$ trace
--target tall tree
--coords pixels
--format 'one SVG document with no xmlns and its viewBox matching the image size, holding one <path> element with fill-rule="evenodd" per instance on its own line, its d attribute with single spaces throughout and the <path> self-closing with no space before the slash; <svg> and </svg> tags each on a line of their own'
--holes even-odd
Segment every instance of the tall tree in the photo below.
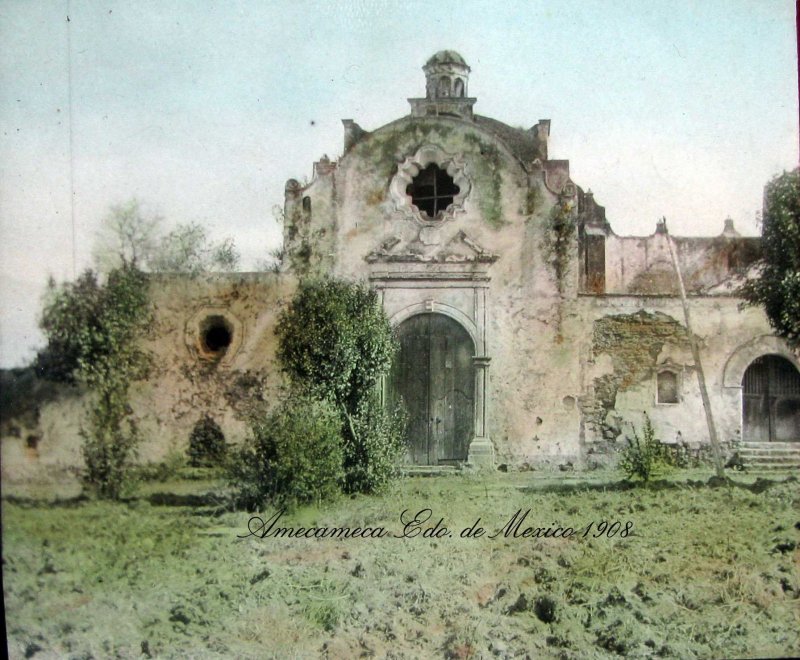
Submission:
<svg viewBox="0 0 800 660">
<path fill-rule="evenodd" d="M 75 282 L 58 285 L 51 281 L 40 324 L 49 341 L 37 359 L 39 370 L 52 379 L 83 384 L 90 392 L 90 405 L 87 425 L 81 432 L 84 440 L 82 449 L 86 465 L 84 483 L 99 496 L 114 499 L 120 497 L 138 439 L 137 431 L 128 402 L 130 383 L 145 376 L 149 361 L 140 346 L 140 339 L 148 326 L 150 318 L 146 276 L 133 265 L 126 264 L 111 271 L 102 284 L 93 271 L 87 271 Z"/>
<path fill-rule="evenodd" d="M 749 302 L 762 305 L 775 332 L 796 349 L 800 351 L 800 168 L 775 177 L 765 187 L 762 234 L 762 256 L 757 277 L 748 281 L 741 292 Z"/>
<path fill-rule="evenodd" d="M 98 233 L 93 251 L 93 257 L 99 271 L 105 273 L 127 265 L 149 272 L 176 272 L 192 274 L 214 271 L 230 272 L 238 267 L 240 257 L 232 239 L 227 238 L 215 243 L 209 236 L 206 228 L 195 222 L 180 224 L 165 233 L 163 227 L 164 222 L 161 217 L 146 214 L 138 200 L 133 199 L 123 204 L 113 206 L 105 217 Z"/>
<path fill-rule="evenodd" d="M 116 268 L 127 265 L 142 269 L 146 266 L 158 244 L 158 239 L 163 219 L 158 216 L 149 216 L 144 213 L 138 200 L 132 199 L 124 203 L 112 206 L 104 218 L 96 237 L 92 252 L 95 263 L 101 272 L 109 272 Z"/>
</svg>

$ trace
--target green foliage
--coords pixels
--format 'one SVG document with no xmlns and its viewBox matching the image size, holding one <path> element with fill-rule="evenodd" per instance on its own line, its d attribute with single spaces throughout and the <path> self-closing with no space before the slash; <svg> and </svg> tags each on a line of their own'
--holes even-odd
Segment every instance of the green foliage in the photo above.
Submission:
<svg viewBox="0 0 800 660">
<path fill-rule="evenodd" d="M 545 235 L 545 252 L 551 260 L 556 276 L 559 293 L 563 293 L 564 280 L 569 270 L 570 251 L 576 230 L 572 212 L 572 206 L 570 202 L 560 201 L 552 210 L 550 217 L 550 225 Z"/>
<path fill-rule="evenodd" d="M 146 215 L 138 200 L 133 199 L 123 204 L 112 206 L 99 231 L 93 251 L 94 260 L 101 272 L 110 272 L 125 265 L 152 272 L 177 272 L 195 274 L 211 271 L 233 272 L 239 265 L 240 256 L 230 237 L 216 244 L 209 238 L 206 228 L 193 222 L 178 225 L 164 235 L 162 228 L 163 218 Z"/>
<path fill-rule="evenodd" d="M 502 184 L 501 174 L 503 163 L 499 149 L 493 144 L 482 139 L 475 133 L 467 133 L 464 137 L 466 142 L 478 148 L 481 156 L 475 163 L 477 170 L 475 174 L 476 185 L 482 192 L 479 204 L 484 218 L 492 228 L 499 229 L 507 222 L 503 219 L 501 194 Z"/>
<path fill-rule="evenodd" d="M 391 412 L 383 406 L 377 393 L 373 392 L 362 401 L 356 414 L 352 419 L 352 429 L 344 434 L 344 465 L 346 480 L 345 487 L 348 492 L 378 493 L 384 491 L 398 471 L 398 464 L 405 450 L 404 440 L 407 415 L 404 409 L 398 408 Z"/>
<path fill-rule="evenodd" d="M 222 463 L 226 455 L 227 447 L 224 434 L 219 426 L 209 415 L 204 415 L 195 425 L 190 435 L 188 451 L 189 463 L 192 467 L 213 467 Z"/>
<path fill-rule="evenodd" d="M 383 488 L 391 477 L 402 441 L 402 418 L 396 413 L 385 413 L 377 402 L 375 390 L 380 378 L 388 372 L 398 347 L 389 323 L 375 292 L 363 285 L 328 278 L 304 283 L 287 309 L 281 314 L 276 330 L 279 339 L 278 358 L 295 385 L 319 398 L 332 401 L 341 415 L 345 452 L 345 489 L 350 492 L 371 492 Z"/>
<path fill-rule="evenodd" d="M 773 178 L 767 185 L 765 190 L 762 238 L 762 256 L 759 275 L 744 286 L 741 293 L 750 303 L 762 305 L 773 328 L 794 347 L 800 348 L 800 168 Z"/>
<path fill-rule="evenodd" d="M 537 185 L 531 185 L 526 192 L 523 213 L 528 216 L 533 216 L 539 208 L 543 200 L 543 196 L 540 187 Z"/>
<path fill-rule="evenodd" d="M 181 473 L 186 471 L 187 461 L 184 453 L 177 450 L 172 450 L 159 462 L 153 462 L 143 465 L 137 466 L 134 472 L 136 480 L 140 482 L 159 482 L 163 483 L 183 476 Z"/>
<path fill-rule="evenodd" d="M 253 509 L 269 504 L 288 504 L 316 502 L 332 497 L 339 492 L 343 462 L 340 415 L 332 403 L 308 395 L 296 394 L 263 419 L 253 425 L 253 438 L 233 454 L 228 466 L 230 482 L 238 489 L 238 499 L 242 505 Z"/>
<path fill-rule="evenodd" d="M 120 497 L 139 436 L 128 403 L 128 391 L 131 382 L 146 375 L 149 360 L 137 343 L 150 322 L 146 276 L 134 266 L 125 265 L 110 272 L 104 285 L 99 282 L 95 273 L 87 271 L 75 282 L 57 286 L 51 280 L 40 325 L 48 339 L 48 345 L 37 357 L 37 368 L 47 378 L 86 385 L 92 394 L 92 405 L 88 419 L 88 427 L 81 430 L 84 441 L 82 449 L 86 465 L 84 483 L 99 496 L 114 499 Z"/>
<path fill-rule="evenodd" d="M 638 479 L 645 483 L 655 476 L 660 476 L 671 464 L 670 455 L 666 446 L 656 439 L 654 430 L 648 415 L 645 412 L 641 438 L 635 426 L 631 423 L 632 437 L 626 436 L 628 446 L 622 450 L 622 454 L 619 465 L 628 479 Z"/>
<path fill-rule="evenodd" d="M 227 238 L 219 243 L 211 242 L 204 227 L 196 223 L 179 224 L 178 226 L 161 238 L 160 247 L 156 249 L 148 263 L 148 268 L 154 272 L 177 272 L 195 274 L 211 271 L 232 272 L 238 267 L 240 257 L 231 238 Z"/>
<path fill-rule="evenodd" d="M 376 385 L 382 375 L 387 373 L 396 350 L 396 343 L 388 320 L 377 298 L 377 294 L 366 286 L 330 278 L 304 282 L 288 307 L 280 315 L 276 329 L 279 345 L 277 355 L 283 369 L 295 383 L 319 397 L 329 399 L 352 415 L 356 413 L 361 403 Z"/>
</svg>

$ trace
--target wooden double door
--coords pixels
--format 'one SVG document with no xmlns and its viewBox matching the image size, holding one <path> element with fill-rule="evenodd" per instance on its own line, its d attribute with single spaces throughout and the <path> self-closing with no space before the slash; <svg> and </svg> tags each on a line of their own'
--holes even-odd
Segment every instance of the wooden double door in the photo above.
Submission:
<svg viewBox="0 0 800 660">
<path fill-rule="evenodd" d="M 469 334 L 458 322 L 443 314 L 427 313 L 414 316 L 401 323 L 396 330 L 400 345 L 400 353 L 393 366 L 389 390 L 391 403 L 402 401 L 409 416 L 407 431 L 408 459 L 412 464 L 427 465 L 453 464 L 466 461 L 474 426 L 474 346 Z"/>
<path fill-rule="evenodd" d="M 752 362 L 745 372 L 743 379 L 743 440 L 748 441 L 800 441 L 800 373 L 789 361 L 779 355 L 765 355 Z"/>
</svg>

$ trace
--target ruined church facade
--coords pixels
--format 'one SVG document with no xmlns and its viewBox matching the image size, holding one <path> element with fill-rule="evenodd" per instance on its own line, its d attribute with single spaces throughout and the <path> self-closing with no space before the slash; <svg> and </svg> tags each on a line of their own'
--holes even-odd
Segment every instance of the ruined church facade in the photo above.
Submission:
<svg viewBox="0 0 800 660">
<path fill-rule="evenodd" d="M 729 451 L 743 440 L 790 442 L 800 440 L 800 374 L 797 356 L 773 334 L 761 308 L 741 307 L 736 288 L 759 254 L 759 239 L 739 236 L 729 219 L 718 236 L 705 238 L 669 237 L 660 223 L 649 237 L 617 237 L 594 196 L 571 179 L 568 161 L 551 158 L 548 148 L 551 121 L 541 120 L 525 130 L 476 114 L 469 88 L 470 66 L 454 51 L 440 51 L 425 63 L 425 95 L 409 99 L 410 114 L 369 132 L 347 118 L 341 157 L 314 162 L 312 180 L 306 186 L 291 178 L 285 188 L 283 261 L 280 272 L 194 278 L 160 276 L 152 281 L 156 318 L 148 344 L 157 366 L 151 379 L 137 387 L 134 405 L 149 445 L 142 453 L 153 460 L 185 447 L 192 427 L 206 413 L 218 420 L 230 441 L 247 435 L 245 400 L 278 398 L 282 380 L 275 359 L 277 315 L 303 277 L 330 275 L 367 282 L 375 288 L 398 337 L 401 351 L 382 387 L 387 406 L 401 399 L 410 413 L 407 462 L 422 465 L 594 466 L 610 463 L 629 428 L 647 411 L 661 441 L 701 446 L 708 443 L 708 433 L 668 240 L 673 242 L 687 288 L 692 319 L 719 437 Z"/>
</svg>

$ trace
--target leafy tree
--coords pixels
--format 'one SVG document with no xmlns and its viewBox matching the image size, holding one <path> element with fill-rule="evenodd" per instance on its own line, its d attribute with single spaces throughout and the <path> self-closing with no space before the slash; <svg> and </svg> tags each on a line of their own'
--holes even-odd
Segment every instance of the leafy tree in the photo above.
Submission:
<svg viewBox="0 0 800 660">
<path fill-rule="evenodd" d="M 93 395 L 87 428 L 82 429 L 84 458 L 86 463 L 85 483 L 101 497 L 117 499 L 123 488 L 138 438 L 128 402 L 128 391 L 132 381 L 144 377 L 148 364 L 147 355 L 140 349 L 138 340 L 149 323 L 149 316 L 146 276 L 133 265 L 127 264 L 110 272 L 105 282 L 101 283 L 94 272 L 88 270 L 75 282 L 58 286 L 51 280 L 40 324 L 48 340 L 48 346 L 36 358 L 40 373 L 52 379 L 84 384 Z"/>
<path fill-rule="evenodd" d="M 102 272 L 108 272 L 125 264 L 152 272 L 178 272 L 192 274 L 210 271 L 233 271 L 238 267 L 240 258 L 232 239 L 228 238 L 216 243 L 209 238 L 206 228 L 193 222 L 178 225 L 166 233 L 162 230 L 163 219 L 157 216 L 147 216 L 136 199 L 111 207 L 99 231 L 93 252 L 94 261 Z"/>
<path fill-rule="evenodd" d="M 765 188 L 762 235 L 762 257 L 758 276 L 747 283 L 742 290 L 744 297 L 751 303 L 763 305 L 770 322 L 777 334 L 783 337 L 795 348 L 800 348 L 800 168 L 773 178 Z"/>
<path fill-rule="evenodd" d="M 286 310 L 281 313 L 276 329 L 279 342 L 278 359 L 295 384 L 319 398 L 333 402 L 343 418 L 346 490 L 366 492 L 379 489 L 387 481 L 402 445 L 402 430 L 398 421 L 387 418 L 388 413 L 374 402 L 375 389 L 381 377 L 388 372 L 397 347 L 389 322 L 375 292 L 366 286 L 331 278 L 305 281 Z"/>
<path fill-rule="evenodd" d="M 112 206 L 104 218 L 93 247 L 93 258 L 99 270 L 106 273 L 125 265 L 145 269 L 157 245 L 162 218 L 158 216 L 145 216 L 138 200 L 132 199 L 124 203 Z"/>
<path fill-rule="evenodd" d="M 351 415 L 357 412 L 358 406 L 388 370 L 397 347 L 389 322 L 377 298 L 377 294 L 366 286 L 331 278 L 303 282 L 288 307 L 280 315 L 276 330 L 279 341 L 278 357 L 283 368 L 294 381 L 303 385 L 323 398 L 329 398 Z"/>
<path fill-rule="evenodd" d="M 208 237 L 206 229 L 197 223 L 180 224 L 162 238 L 160 247 L 155 250 L 148 264 L 150 270 L 154 272 L 179 272 L 193 274 L 214 270 L 229 272 L 237 269 L 240 257 L 232 239 L 228 238 L 219 243 L 212 243 Z"/>
</svg>

